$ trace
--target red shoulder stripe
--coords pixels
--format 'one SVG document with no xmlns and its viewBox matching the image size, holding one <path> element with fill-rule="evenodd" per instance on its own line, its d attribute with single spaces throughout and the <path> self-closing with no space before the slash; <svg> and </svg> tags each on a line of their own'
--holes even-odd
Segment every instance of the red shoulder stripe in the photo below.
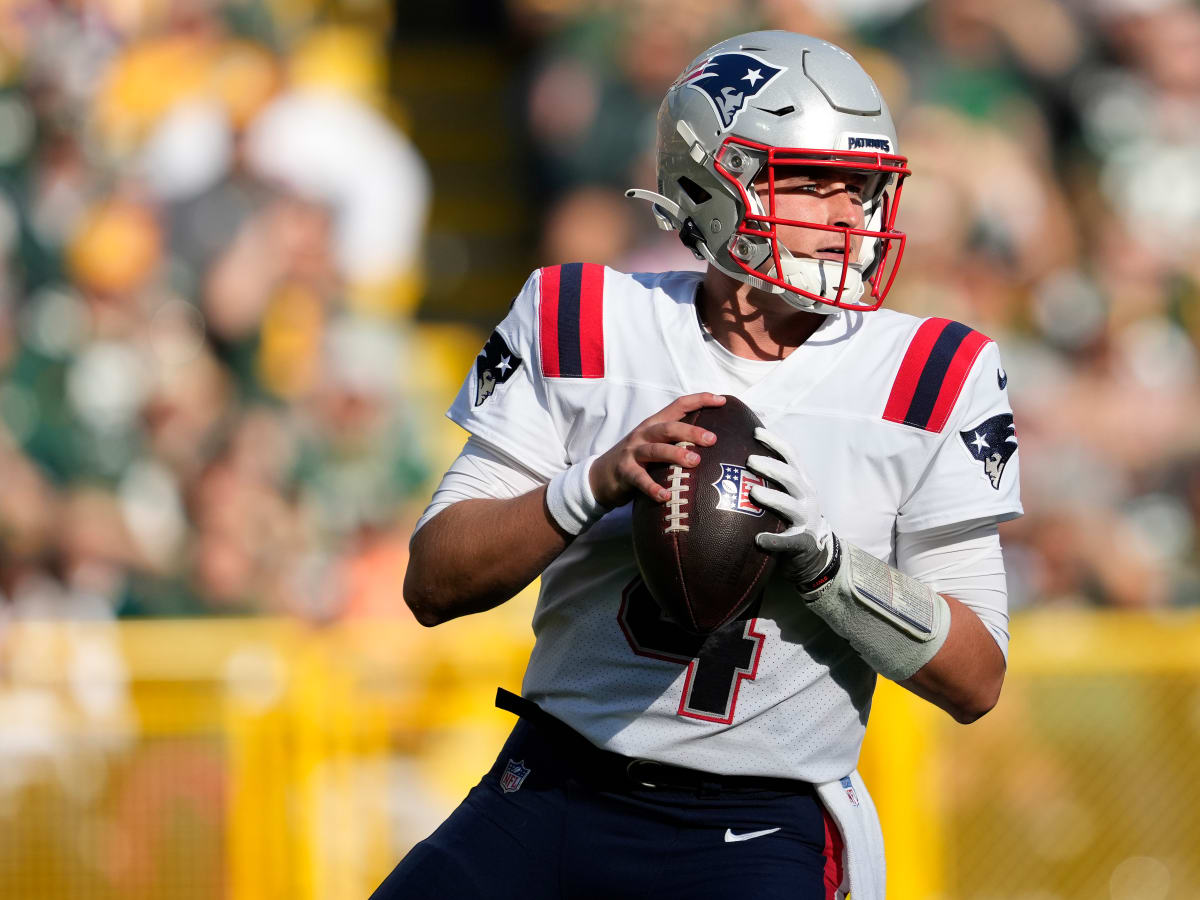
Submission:
<svg viewBox="0 0 1200 900">
<path fill-rule="evenodd" d="M 979 353 L 991 339 L 960 323 L 940 318 L 932 318 L 923 322 L 912 339 L 899 368 L 883 414 L 883 419 L 938 433 L 944 428 L 972 366 Z"/>
<path fill-rule="evenodd" d="M 939 433 L 943 430 L 958 399 L 966 380 L 975 361 L 985 345 L 990 342 L 990 338 L 976 331 L 972 330 L 962 341 L 947 368 L 940 390 L 927 426 L 927 430 Z"/>
<path fill-rule="evenodd" d="M 539 314 L 541 359 L 542 375 L 556 378 L 559 374 L 558 337 L 558 310 L 560 279 L 560 266 L 552 266 L 541 269 L 540 290 L 540 310 Z"/>
<path fill-rule="evenodd" d="M 585 378 L 602 378 L 605 373 L 603 334 L 603 304 L 604 266 L 597 264 L 584 264 L 581 278 L 580 305 L 580 345 L 581 376 Z"/>
<path fill-rule="evenodd" d="M 580 378 L 598 378 L 604 375 L 603 318 L 603 292 L 604 270 L 602 265 L 574 263 L 542 269 L 541 300 L 539 316 L 543 376 L 551 377 Z"/>
<path fill-rule="evenodd" d="M 930 318 L 923 322 L 910 342 L 895 379 L 883 416 L 885 420 L 903 422 L 913 398 L 923 368 L 937 339 L 950 320 L 942 318 Z"/>
</svg>

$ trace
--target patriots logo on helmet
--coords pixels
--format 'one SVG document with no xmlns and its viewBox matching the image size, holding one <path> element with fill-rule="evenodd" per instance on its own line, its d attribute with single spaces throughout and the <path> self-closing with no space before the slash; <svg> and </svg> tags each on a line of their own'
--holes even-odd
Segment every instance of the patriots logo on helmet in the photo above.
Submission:
<svg viewBox="0 0 1200 900">
<path fill-rule="evenodd" d="M 765 486 L 765 481 L 742 466 L 721 463 L 721 478 L 711 484 L 719 491 L 719 500 L 716 509 L 732 511 L 760 518 L 765 512 L 750 499 L 750 489 L 755 486 Z"/>
<path fill-rule="evenodd" d="M 1013 416 L 1010 412 L 991 417 L 972 429 L 960 432 L 961 437 L 968 450 L 976 460 L 981 461 L 993 487 L 998 490 L 1003 472 L 1008 462 L 1018 448 Z"/>
<path fill-rule="evenodd" d="M 493 394 L 497 386 L 506 382 L 524 361 L 510 349 L 499 331 L 494 331 L 476 359 L 476 372 L 477 376 L 475 406 L 480 406 Z"/>
<path fill-rule="evenodd" d="M 730 129 L 749 100 L 758 94 L 781 73 L 787 71 L 787 67 L 774 67 L 746 51 L 713 55 L 683 75 L 676 84 L 697 90 L 708 98 L 722 125 L 722 132 Z"/>
</svg>

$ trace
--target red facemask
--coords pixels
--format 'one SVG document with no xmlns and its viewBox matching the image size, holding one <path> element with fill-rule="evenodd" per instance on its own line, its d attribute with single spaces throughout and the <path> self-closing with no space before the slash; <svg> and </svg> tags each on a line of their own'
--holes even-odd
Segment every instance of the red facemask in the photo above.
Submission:
<svg viewBox="0 0 1200 900">
<path fill-rule="evenodd" d="M 731 240 L 730 258 L 748 275 L 815 302 L 855 311 L 873 311 L 881 306 L 893 283 L 904 250 L 906 235 L 894 228 L 904 180 L 911 174 L 904 156 L 876 152 L 774 147 L 730 136 L 723 143 L 714 163 L 715 170 L 736 188 L 747 211 L 739 223 Z M 873 205 L 867 223 L 877 220 L 879 230 L 824 224 L 781 218 L 776 215 L 776 169 L 798 167 L 848 170 L 883 179 L 885 184 L 866 193 Z M 801 288 L 780 277 L 784 269 L 777 229 L 780 225 L 813 229 L 841 235 L 844 247 L 840 277 L 832 297 Z M 850 257 L 852 240 L 856 236 L 875 242 L 872 256 L 863 270 L 863 290 L 860 298 L 850 301 L 842 299 L 852 293 L 846 275 L 853 262 Z M 766 178 L 766 209 L 764 214 L 755 213 L 756 205 L 735 173 L 745 171 L 747 159 L 763 162 L 755 181 Z M 754 268 L 734 251 L 739 236 L 769 242 L 772 267 Z M 886 191 L 887 183 L 893 175 L 896 179 L 893 195 Z"/>
</svg>

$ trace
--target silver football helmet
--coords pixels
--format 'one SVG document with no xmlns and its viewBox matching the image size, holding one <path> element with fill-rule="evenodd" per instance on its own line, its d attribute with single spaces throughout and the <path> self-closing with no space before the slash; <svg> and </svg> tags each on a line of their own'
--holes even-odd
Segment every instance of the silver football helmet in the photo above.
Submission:
<svg viewBox="0 0 1200 900">
<path fill-rule="evenodd" d="M 894 228 L 903 181 L 909 174 L 906 157 L 898 155 L 895 129 L 887 107 L 872 79 L 847 52 L 818 38 L 781 31 L 763 31 L 737 36 L 711 47 L 689 65 L 669 89 L 658 112 L 657 173 L 658 193 L 633 188 L 626 195 L 652 201 L 660 227 L 679 232 L 681 240 L 698 256 L 729 275 L 764 291 L 781 294 L 790 304 L 807 311 L 834 313 L 836 309 L 877 310 L 890 288 L 904 248 L 905 235 Z M 868 176 L 862 192 L 865 220 L 863 228 L 786 219 L 776 216 L 775 177 L 783 166 L 851 170 Z M 845 248 L 841 260 L 803 258 L 793 255 L 777 238 L 777 225 L 811 228 L 838 234 Z M 854 236 L 863 238 L 855 259 L 850 258 Z"/>
</svg>

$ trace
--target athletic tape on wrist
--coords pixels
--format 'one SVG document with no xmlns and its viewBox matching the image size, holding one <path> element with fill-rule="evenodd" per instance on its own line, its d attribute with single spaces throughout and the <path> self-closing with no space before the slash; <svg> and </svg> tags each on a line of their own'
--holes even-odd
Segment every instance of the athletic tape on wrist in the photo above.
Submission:
<svg viewBox="0 0 1200 900">
<path fill-rule="evenodd" d="M 900 572 L 868 553 L 850 544 L 841 543 L 841 561 L 835 573 L 821 586 L 802 594 L 805 602 L 839 634 L 846 639 L 877 672 L 898 682 L 909 678 L 935 656 L 949 634 L 950 612 L 945 599 L 928 586 Z"/>
<path fill-rule="evenodd" d="M 548 483 L 546 498 L 547 507 L 558 526 L 571 535 L 578 535 L 591 524 L 603 516 L 608 510 L 595 499 L 590 486 L 589 473 L 593 462 L 598 458 L 598 454 L 567 468 Z"/>
</svg>

